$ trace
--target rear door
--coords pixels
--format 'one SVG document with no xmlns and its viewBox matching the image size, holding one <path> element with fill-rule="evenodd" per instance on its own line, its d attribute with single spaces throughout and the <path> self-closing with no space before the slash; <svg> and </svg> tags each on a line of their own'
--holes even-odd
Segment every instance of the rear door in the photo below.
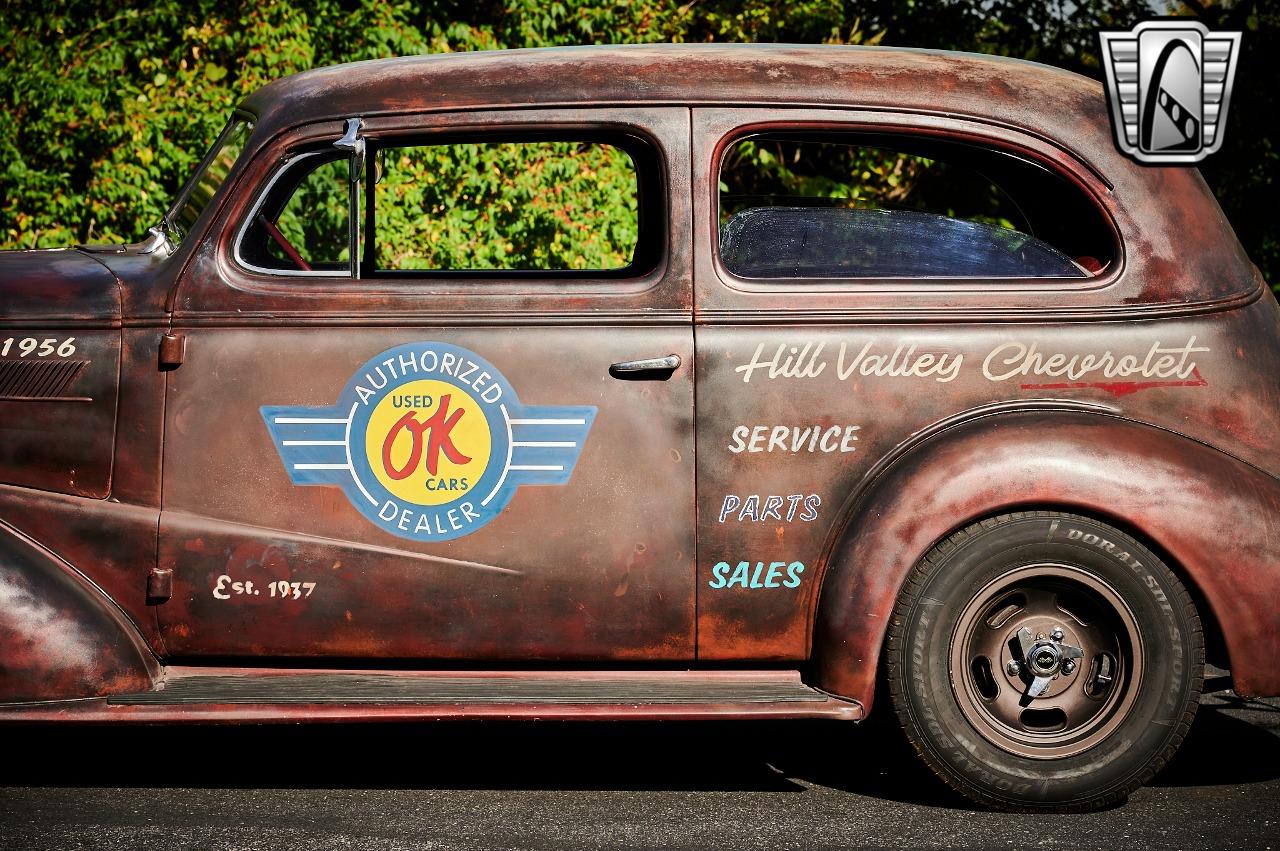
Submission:
<svg viewBox="0 0 1280 851">
<path fill-rule="evenodd" d="M 174 570 L 174 597 L 159 608 L 166 650 L 180 656 L 595 660 L 692 658 L 694 618 L 692 345 L 688 207 L 688 110 L 664 108 L 606 112 L 591 109 L 383 118 L 299 128 L 257 155 L 214 229 L 216 250 L 200 251 L 180 287 L 174 331 L 187 339 L 184 363 L 169 374 L 160 565 Z M 349 194 L 351 151 L 363 142 L 365 166 L 355 192 Z M 359 222 L 354 246 L 347 226 Z"/>
</svg>

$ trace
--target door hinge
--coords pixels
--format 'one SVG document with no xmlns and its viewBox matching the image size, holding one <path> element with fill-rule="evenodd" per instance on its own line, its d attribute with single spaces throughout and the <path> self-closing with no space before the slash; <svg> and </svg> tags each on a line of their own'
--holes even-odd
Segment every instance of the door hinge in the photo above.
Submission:
<svg viewBox="0 0 1280 851">
<path fill-rule="evenodd" d="M 162 603 L 171 598 L 173 582 L 173 569 L 153 568 L 148 576 L 147 583 L 147 603 L 151 605 Z"/>
<path fill-rule="evenodd" d="M 186 342 L 185 334 L 166 334 L 162 335 L 159 348 L 159 366 L 161 370 L 173 370 L 182 364 L 185 358 Z"/>
</svg>

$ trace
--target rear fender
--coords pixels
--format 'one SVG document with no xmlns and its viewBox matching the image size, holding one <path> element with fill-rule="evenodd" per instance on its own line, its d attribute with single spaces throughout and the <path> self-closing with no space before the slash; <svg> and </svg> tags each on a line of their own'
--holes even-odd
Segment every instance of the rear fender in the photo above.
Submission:
<svg viewBox="0 0 1280 851">
<path fill-rule="evenodd" d="M 1199 592 L 1222 627 L 1237 692 L 1249 695 L 1280 694 L 1280 658 L 1272 652 L 1280 632 L 1280 482 L 1258 469 L 1203 444 L 1165 430 L 1104 414 L 1057 410 L 1038 410 L 985 416 L 943 429 L 894 461 L 856 498 L 846 529 L 832 550 L 818 603 L 814 640 L 814 685 L 871 707 L 882 644 L 892 610 L 909 571 L 940 540 L 974 521 L 1010 510 L 1059 509 L 1089 515 L 1135 532 L 1172 558 L 1171 567 Z"/>
</svg>

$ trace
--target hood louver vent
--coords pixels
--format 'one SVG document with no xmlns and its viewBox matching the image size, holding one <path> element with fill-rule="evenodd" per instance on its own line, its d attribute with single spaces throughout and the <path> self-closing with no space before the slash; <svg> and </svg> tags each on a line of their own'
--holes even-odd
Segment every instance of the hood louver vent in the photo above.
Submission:
<svg viewBox="0 0 1280 851">
<path fill-rule="evenodd" d="M 69 396 L 70 389 L 87 365 L 89 361 L 28 361 L 6 360 L 0 362 L 0 400 L 42 400 L 89 401 L 88 397 Z"/>
</svg>

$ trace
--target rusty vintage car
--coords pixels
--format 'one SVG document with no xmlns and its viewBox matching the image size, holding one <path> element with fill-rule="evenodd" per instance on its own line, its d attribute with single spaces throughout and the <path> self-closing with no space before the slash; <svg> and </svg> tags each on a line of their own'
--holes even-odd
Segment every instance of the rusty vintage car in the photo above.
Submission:
<svg viewBox="0 0 1280 851">
<path fill-rule="evenodd" d="M 1137 166 L 1114 149 L 1101 86 L 1061 70 L 997 58 L 912 50 L 755 46 L 633 46 L 415 57 L 321 69 L 276 81 L 244 101 L 163 222 L 140 244 L 6 253 L 0 260 L 0 714 L 4 722 L 331 722 L 446 718 L 863 719 L 876 703 L 895 716 L 923 760 L 955 789 L 990 807 L 1083 809 L 1121 800 L 1169 760 L 1194 718 L 1207 660 L 1227 668 L 1240 695 L 1280 695 L 1280 453 L 1280 310 L 1194 168 Z M 587 197 L 606 171 L 622 193 L 616 216 Z M 470 161 L 485 179 L 441 188 Z"/>
</svg>

